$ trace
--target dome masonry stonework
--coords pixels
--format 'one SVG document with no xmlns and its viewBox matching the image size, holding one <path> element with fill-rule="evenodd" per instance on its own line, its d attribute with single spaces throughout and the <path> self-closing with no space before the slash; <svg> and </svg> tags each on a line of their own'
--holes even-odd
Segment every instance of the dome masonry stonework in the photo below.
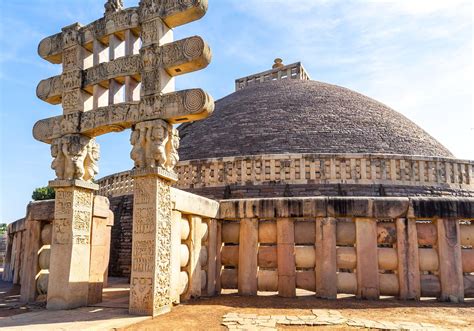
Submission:
<svg viewBox="0 0 474 331">
<path fill-rule="evenodd" d="M 345 88 L 315 81 L 306 80 L 286 79 L 287 80 L 265 82 L 239 90 L 223 98 L 216 103 L 216 112 L 205 121 L 184 124 L 179 128 L 182 141 L 180 152 L 181 160 L 188 160 L 218 157 L 288 153 L 365 153 L 400 154 L 441 157 L 454 157 L 448 150 L 427 133 L 404 116 L 379 102 Z"/>
</svg>

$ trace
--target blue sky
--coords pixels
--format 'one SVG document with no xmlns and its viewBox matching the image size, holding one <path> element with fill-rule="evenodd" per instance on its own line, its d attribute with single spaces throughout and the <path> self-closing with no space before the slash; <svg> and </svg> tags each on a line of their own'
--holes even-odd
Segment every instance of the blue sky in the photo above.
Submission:
<svg viewBox="0 0 474 331">
<path fill-rule="evenodd" d="M 474 160 L 473 61 L 473 8 L 470 0 L 425 0 L 374 1 L 322 0 L 209 0 L 209 11 L 202 20 L 175 29 L 176 40 L 193 35 L 201 35 L 210 45 L 213 51 L 213 61 L 207 69 L 177 78 L 177 89 L 201 87 L 218 99 L 232 92 L 234 88 L 234 79 L 269 69 L 275 57 L 282 57 L 287 64 L 301 60 L 313 79 L 347 87 L 379 100 L 402 113 L 422 127 L 446 146 L 459 158 Z M 42 38 L 59 32 L 61 28 L 77 21 L 86 24 L 103 15 L 103 0 L 0 0 L 0 202 L 0 222 L 10 222 L 23 217 L 33 188 L 46 185 L 55 175 L 50 168 L 51 159 L 48 145 L 35 141 L 31 134 L 31 129 L 36 120 L 61 114 L 61 109 L 43 102 L 36 98 L 35 92 L 38 81 L 60 73 L 60 66 L 50 64 L 37 56 L 37 45 Z M 129 158 L 129 132 L 98 137 L 101 146 L 100 177 L 131 168 L 132 163 Z M 138 0 L 124 0 L 126 7 L 138 5 Z"/>
</svg>

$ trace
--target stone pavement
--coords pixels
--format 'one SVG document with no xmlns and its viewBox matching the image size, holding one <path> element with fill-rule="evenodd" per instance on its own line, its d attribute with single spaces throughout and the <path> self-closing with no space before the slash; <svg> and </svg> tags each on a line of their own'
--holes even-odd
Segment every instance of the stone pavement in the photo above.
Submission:
<svg viewBox="0 0 474 331">
<path fill-rule="evenodd" d="M 312 309 L 312 315 L 297 316 L 279 315 L 266 315 L 229 313 L 223 316 L 223 320 L 222 324 L 230 330 L 240 329 L 245 330 L 259 330 L 264 331 L 277 330 L 277 325 L 294 326 L 326 326 L 335 325 L 365 328 L 371 329 L 394 330 L 434 330 L 438 329 L 435 325 L 427 323 L 378 321 L 356 318 L 349 318 L 342 316 L 340 312 L 336 310 L 318 309 Z"/>
<path fill-rule="evenodd" d="M 4 317 L 0 317 L 0 330 L 33 330 L 37 331 L 46 330 L 107 330 L 124 328 L 133 324 L 147 320 L 151 317 L 130 316 L 128 312 L 129 284 L 126 278 L 110 278 L 109 280 L 109 287 L 104 289 L 104 301 L 92 307 L 87 307 L 71 310 L 51 311 L 45 310 L 45 303 L 23 304 L 19 302 L 18 286 L 14 286 L 10 283 L 0 282 L 0 312 L 4 309 Z M 7 314 L 8 310 L 12 310 L 12 314 Z M 21 313 L 25 310 L 29 312 Z"/>
<path fill-rule="evenodd" d="M 149 319 L 149 317 L 132 316 L 128 314 L 128 309 L 118 308 L 87 307 L 71 310 L 54 311 L 44 310 L 6 317 L 0 320 L 0 330 L 34 330 L 38 331 L 43 330 L 109 330 L 123 328 Z"/>
</svg>

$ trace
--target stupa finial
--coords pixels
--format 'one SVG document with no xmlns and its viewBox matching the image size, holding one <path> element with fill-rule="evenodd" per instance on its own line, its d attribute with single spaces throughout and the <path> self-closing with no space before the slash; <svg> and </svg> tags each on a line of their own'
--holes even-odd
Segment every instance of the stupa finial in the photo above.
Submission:
<svg viewBox="0 0 474 331">
<path fill-rule="evenodd" d="M 274 63 L 272 67 L 272 69 L 280 68 L 284 66 L 283 61 L 281 58 L 276 58 L 274 61 Z"/>
</svg>

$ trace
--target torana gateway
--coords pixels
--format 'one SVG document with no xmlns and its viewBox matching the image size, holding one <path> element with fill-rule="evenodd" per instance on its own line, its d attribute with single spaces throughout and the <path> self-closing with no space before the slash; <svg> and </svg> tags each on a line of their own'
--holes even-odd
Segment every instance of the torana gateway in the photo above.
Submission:
<svg viewBox="0 0 474 331">
<path fill-rule="evenodd" d="M 156 315 L 168 311 L 172 304 L 233 289 L 244 295 L 256 295 L 262 291 L 278 292 L 281 297 L 296 297 L 298 288 L 314 292 L 317 297 L 336 299 L 339 292 L 373 300 L 386 295 L 408 300 L 429 297 L 458 302 L 474 295 L 474 161 L 458 160 L 436 140 L 404 116 L 377 101 L 347 89 L 311 80 L 301 63 L 285 65 L 278 58 L 270 70 L 235 80 L 235 92 L 215 102 L 201 89 L 174 92 L 173 77 L 206 67 L 211 57 L 209 48 L 199 36 L 173 42 L 171 29 L 204 16 L 208 1 L 200 0 L 161 1 L 143 0 L 137 8 L 122 9 L 121 1 L 107 1 L 105 17 L 85 26 L 73 25 L 40 42 L 39 53 L 45 60 L 63 65 L 63 74 L 40 82 L 37 97 L 52 104 L 62 103 L 64 114 L 37 122 L 34 129 L 35 138 L 50 145 L 57 179 L 50 183 L 56 190 L 56 200 L 29 204 L 27 217 L 10 225 L 4 279 L 21 284 L 22 301 L 30 302 L 46 298 L 49 309 L 65 309 L 99 302 L 108 276 L 125 276 L 130 278 L 130 314 Z M 134 169 L 91 181 L 98 172 L 99 149 L 94 136 L 130 128 Z"/>
</svg>

